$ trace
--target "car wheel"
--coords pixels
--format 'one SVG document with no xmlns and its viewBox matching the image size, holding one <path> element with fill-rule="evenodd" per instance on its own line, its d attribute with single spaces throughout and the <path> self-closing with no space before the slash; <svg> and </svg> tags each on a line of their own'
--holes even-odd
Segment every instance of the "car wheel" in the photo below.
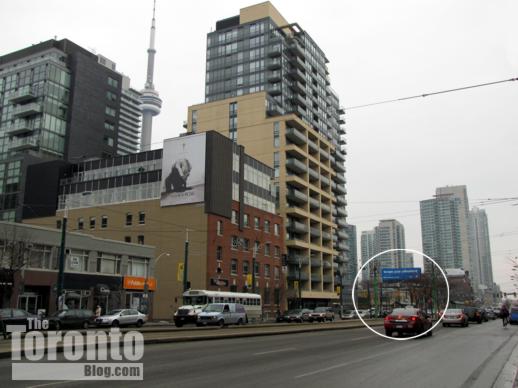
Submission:
<svg viewBox="0 0 518 388">
<path fill-rule="evenodd" d="M 184 325 L 183 324 L 179 322 L 175 322 L 175 326 L 179 328 L 180 328 Z"/>
<path fill-rule="evenodd" d="M 197 321 L 196 326 L 198 327 L 200 327 L 205 326 L 201 323 L 198 323 Z M 181 327 L 182 325 L 178 326 L 176 327 Z"/>
<path fill-rule="evenodd" d="M 118 320 L 114 320 L 112 323 L 112 327 L 119 327 L 119 322 Z"/>
<path fill-rule="evenodd" d="M 56 321 L 54 326 L 55 326 L 56 331 L 59 331 L 61 329 L 61 325 L 59 321 Z"/>
<path fill-rule="evenodd" d="M 225 326 L 224 320 L 220 320 L 218 323 L 218 325 L 221 329 L 222 328 Z"/>
<path fill-rule="evenodd" d="M 237 321 L 237 325 L 243 325 L 243 321 L 241 318 Z"/>
<path fill-rule="evenodd" d="M 82 328 L 86 330 L 89 328 L 89 324 L 86 320 L 85 322 L 83 322 Z"/>
<path fill-rule="evenodd" d="M 142 327 L 143 323 L 143 322 L 142 320 L 138 320 L 136 324 L 136 327 Z"/>
<path fill-rule="evenodd" d="M 443 327 L 447 327 L 447 324 L 445 323 L 443 323 Z"/>
<path fill-rule="evenodd" d="M 391 337 L 392 337 L 392 333 L 393 334 L 391 330 L 385 330 L 385 332 L 386 336 Z"/>
</svg>

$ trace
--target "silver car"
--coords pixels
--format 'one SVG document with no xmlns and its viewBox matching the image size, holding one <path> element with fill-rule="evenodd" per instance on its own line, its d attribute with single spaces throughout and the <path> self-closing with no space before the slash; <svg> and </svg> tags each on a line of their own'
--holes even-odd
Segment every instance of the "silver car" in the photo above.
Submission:
<svg viewBox="0 0 518 388">
<path fill-rule="evenodd" d="M 95 324 L 98 326 L 111 326 L 116 327 L 120 326 L 135 325 L 140 328 L 147 320 L 147 315 L 144 314 L 135 309 L 117 309 L 111 311 L 107 314 L 99 317 L 95 319 Z"/>
<path fill-rule="evenodd" d="M 216 325 L 222 327 L 229 324 L 235 324 L 239 325 L 247 323 L 248 321 L 245 309 L 243 305 L 235 303 L 213 303 L 204 308 L 202 312 L 198 314 L 197 321 L 197 326 Z"/>
</svg>

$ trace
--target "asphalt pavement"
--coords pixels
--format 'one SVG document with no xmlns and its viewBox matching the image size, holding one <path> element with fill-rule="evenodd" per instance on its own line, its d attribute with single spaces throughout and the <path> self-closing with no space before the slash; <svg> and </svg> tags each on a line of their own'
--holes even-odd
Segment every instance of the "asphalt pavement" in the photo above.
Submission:
<svg viewBox="0 0 518 388">
<path fill-rule="evenodd" d="M 493 387 L 518 343 L 518 325 L 502 329 L 500 321 L 491 321 L 481 325 L 473 324 L 466 328 L 440 328 L 434 331 L 433 336 L 405 341 L 397 341 L 381 338 L 365 328 L 258 337 L 152 345 L 146 346 L 143 360 L 144 366 L 144 381 L 108 382 L 110 386 L 138 387 L 144 385 L 158 387 L 283 387 L 367 387 L 371 388 L 410 387 L 463 387 Z M 0 360 L 0 387 L 72 387 L 93 386 L 106 383 L 97 381 L 87 382 L 10 381 L 11 371 L 11 360 Z"/>
</svg>

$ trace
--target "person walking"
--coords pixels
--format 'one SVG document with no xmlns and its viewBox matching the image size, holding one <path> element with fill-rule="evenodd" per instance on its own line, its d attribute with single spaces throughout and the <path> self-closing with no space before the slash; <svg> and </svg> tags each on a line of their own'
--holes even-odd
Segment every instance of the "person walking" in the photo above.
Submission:
<svg viewBox="0 0 518 388">
<path fill-rule="evenodd" d="M 95 311 L 95 317 L 98 318 L 101 316 L 102 312 L 101 306 L 99 305 L 97 305 L 97 307 Z"/>
<path fill-rule="evenodd" d="M 504 327 L 506 327 L 509 322 L 509 311 L 506 304 L 505 303 L 501 305 L 500 315 L 502 319 L 503 328 Z"/>
</svg>

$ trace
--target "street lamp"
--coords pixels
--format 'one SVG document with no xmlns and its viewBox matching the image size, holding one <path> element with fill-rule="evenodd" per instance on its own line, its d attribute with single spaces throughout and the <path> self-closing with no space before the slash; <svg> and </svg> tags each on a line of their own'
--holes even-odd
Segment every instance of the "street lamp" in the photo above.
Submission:
<svg viewBox="0 0 518 388">
<path fill-rule="evenodd" d="M 150 267 L 149 264 L 146 270 L 146 276 L 144 286 L 144 290 L 143 299 L 147 302 L 145 303 L 146 307 L 146 313 L 148 312 L 149 302 L 149 287 L 148 283 L 149 279 L 149 271 Z M 172 256 L 167 252 L 163 252 L 156 258 L 154 262 L 154 266 L 156 266 L 161 257 L 166 256 Z"/>
</svg>

